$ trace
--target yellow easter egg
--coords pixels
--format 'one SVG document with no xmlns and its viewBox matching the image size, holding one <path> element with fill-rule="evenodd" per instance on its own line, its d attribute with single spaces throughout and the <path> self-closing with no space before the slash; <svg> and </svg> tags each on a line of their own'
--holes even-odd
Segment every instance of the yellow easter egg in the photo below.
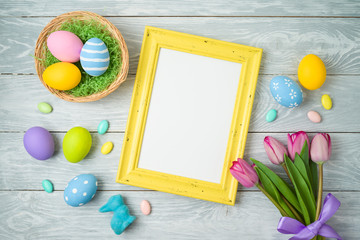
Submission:
<svg viewBox="0 0 360 240">
<path fill-rule="evenodd" d="M 317 56 L 313 54 L 309 54 L 304 57 L 301 61 L 298 68 L 298 77 L 300 82 L 303 87 L 309 90 L 313 90 L 317 89 L 321 87 L 325 81 L 326 77 L 326 69 L 324 64 L 322 60 Z"/>
<path fill-rule="evenodd" d="M 105 155 L 111 152 L 113 148 L 113 143 L 111 142 L 107 142 L 105 143 L 104 143 L 101 149 L 101 153 Z"/>
<path fill-rule="evenodd" d="M 332 102 L 331 98 L 328 94 L 324 94 L 321 99 L 321 102 L 323 106 L 326 110 L 330 110 L 332 107 Z"/>
<path fill-rule="evenodd" d="M 79 69 L 74 64 L 66 62 L 60 62 L 53 64 L 44 70 L 42 77 L 46 84 L 52 88 L 59 90 L 68 90 L 73 88 L 77 86 L 79 83 L 81 79 L 81 74 Z"/>
</svg>

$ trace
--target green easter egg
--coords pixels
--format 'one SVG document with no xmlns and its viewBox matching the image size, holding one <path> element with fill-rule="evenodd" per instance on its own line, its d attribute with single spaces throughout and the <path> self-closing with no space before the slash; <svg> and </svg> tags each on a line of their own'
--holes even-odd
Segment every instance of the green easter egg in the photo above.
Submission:
<svg viewBox="0 0 360 240">
<path fill-rule="evenodd" d="M 51 105 L 45 102 L 42 102 L 37 105 L 37 106 L 40 112 L 45 113 L 51 113 L 53 109 Z"/>
<path fill-rule="evenodd" d="M 76 163 L 82 160 L 87 155 L 90 150 L 92 143 L 92 139 L 90 134 L 88 130 L 82 127 L 74 127 L 68 131 L 64 137 L 63 142 L 63 150 L 65 157 L 69 162 Z"/>
</svg>

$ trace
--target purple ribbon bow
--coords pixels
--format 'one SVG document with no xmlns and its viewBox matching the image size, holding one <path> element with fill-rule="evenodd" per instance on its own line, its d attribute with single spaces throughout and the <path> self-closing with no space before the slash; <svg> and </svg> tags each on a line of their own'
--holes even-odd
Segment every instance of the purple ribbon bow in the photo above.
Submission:
<svg viewBox="0 0 360 240">
<path fill-rule="evenodd" d="M 336 197 L 329 193 L 326 197 L 324 201 L 323 207 L 320 213 L 319 219 L 312 223 L 307 226 L 304 225 L 300 222 L 292 218 L 286 217 L 282 217 L 279 222 L 278 227 L 278 232 L 285 234 L 297 234 L 289 240 L 307 240 L 311 239 L 317 235 L 320 235 L 329 238 L 335 238 L 339 240 L 343 240 L 334 229 L 330 226 L 325 223 L 333 216 L 340 206 L 340 201 Z"/>
</svg>

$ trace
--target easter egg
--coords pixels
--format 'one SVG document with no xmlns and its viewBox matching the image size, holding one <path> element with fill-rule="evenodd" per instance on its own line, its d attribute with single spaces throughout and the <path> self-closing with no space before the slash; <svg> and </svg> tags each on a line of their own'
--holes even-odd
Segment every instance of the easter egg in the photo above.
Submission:
<svg viewBox="0 0 360 240">
<path fill-rule="evenodd" d="M 52 88 L 59 90 L 69 90 L 75 87 L 79 84 L 81 79 L 81 75 L 80 71 L 74 64 L 65 62 L 58 62 L 46 68 L 42 75 L 43 79 L 47 85 L 51 87 Z"/>
<path fill-rule="evenodd" d="M 300 82 L 303 87 L 309 90 L 313 90 L 317 89 L 321 87 L 325 81 L 326 77 L 326 70 L 325 66 L 323 62 L 318 56 L 311 54 L 309 54 L 304 57 L 301 61 L 298 68 L 298 77 Z"/>
<path fill-rule="evenodd" d="M 83 205 L 87 203 L 95 196 L 97 189 L 97 184 L 98 186 L 97 180 L 95 176 L 91 174 L 82 174 L 75 177 L 71 180 L 70 180 L 68 184 L 64 190 L 64 199 L 67 204 L 74 207 L 78 207 Z"/>
<path fill-rule="evenodd" d="M 99 123 L 98 128 L 98 133 L 102 135 L 105 134 L 109 127 L 109 122 L 107 120 L 103 120 Z"/>
<path fill-rule="evenodd" d="M 106 72 L 106 69 L 107 71 L 109 65 L 110 59 L 109 53 L 107 47 L 104 42 L 100 39 L 96 38 L 91 38 L 86 42 L 81 51 L 80 56 L 80 60 L 82 67 L 89 75 L 94 76 L 99 76 Z"/>
<path fill-rule="evenodd" d="M 43 113 L 51 113 L 52 111 L 53 110 L 51 105 L 45 102 L 40 102 L 42 103 L 39 103 L 37 107 L 38 107 L 39 111 Z"/>
<path fill-rule="evenodd" d="M 143 200 L 140 205 L 141 212 L 145 215 L 149 215 L 151 212 L 151 207 L 150 203 L 146 200 Z"/>
<path fill-rule="evenodd" d="M 302 102 L 303 100 L 303 96 L 302 91 L 299 85 L 294 81 L 288 77 L 284 76 L 277 76 L 272 79 L 270 83 L 270 90 L 272 95 L 277 102 L 283 106 L 291 108 L 299 106 Z"/>
<path fill-rule="evenodd" d="M 53 189 L 53 184 L 48 180 L 46 179 L 42 181 L 42 185 L 45 191 L 49 193 L 53 192 L 54 188 Z"/>
<path fill-rule="evenodd" d="M 332 102 L 331 98 L 328 94 L 324 94 L 321 99 L 322 106 L 327 110 L 330 110 L 332 107 Z"/>
<path fill-rule="evenodd" d="M 65 157 L 69 162 L 76 163 L 82 160 L 87 155 L 90 150 L 92 143 L 92 138 L 88 130 L 82 127 L 74 127 L 68 131 L 64 137 L 63 142 L 63 150 Z"/>
<path fill-rule="evenodd" d="M 29 129 L 28 129 L 25 134 L 23 138 L 23 143 L 26 150 L 31 156 L 38 160 L 46 160 L 50 158 L 53 154 L 54 152 L 54 140 L 51 134 L 45 129 L 41 127 L 33 127 Z"/>
<path fill-rule="evenodd" d="M 47 40 L 47 44 L 48 48 L 52 54 L 54 56 L 58 59 L 63 62 L 70 62 L 70 63 L 79 61 L 80 59 L 80 53 L 83 46 L 83 44 L 79 37 L 77 37 L 74 33 L 67 31 L 57 31 L 50 34 Z"/>
<path fill-rule="evenodd" d="M 109 142 L 104 143 L 101 149 L 101 153 L 105 155 L 111 152 L 113 148 L 113 146 L 114 146 L 112 142 L 109 141 Z"/>
</svg>

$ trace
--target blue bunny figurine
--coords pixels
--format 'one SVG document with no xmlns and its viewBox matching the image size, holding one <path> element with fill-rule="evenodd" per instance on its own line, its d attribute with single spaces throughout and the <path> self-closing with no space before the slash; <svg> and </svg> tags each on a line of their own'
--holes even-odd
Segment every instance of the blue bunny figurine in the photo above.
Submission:
<svg viewBox="0 0 360 240">
<path fill-rule="evenodd" d="M 115 195 L 111 197 L 110 197 L 107 203 L 100 208 L 99 211 L 103 213 L 104 212 L 106 212 L 113 211 L 114 213 L 110 224 L 115 234 L 120 235 L 136 218 L 135 216 L 131 216 L 129 213 L 129 209 L 128 208 L 124 203 L 122 198 L 121 195 Z"/>
</svg>

